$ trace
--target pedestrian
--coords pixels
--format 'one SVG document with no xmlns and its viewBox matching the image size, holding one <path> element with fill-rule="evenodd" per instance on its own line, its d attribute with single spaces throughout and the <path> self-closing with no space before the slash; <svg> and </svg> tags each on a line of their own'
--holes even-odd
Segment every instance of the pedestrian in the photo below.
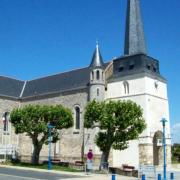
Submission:
<svg viewBox="0 0 180 180">
<path fill-rule="evenodd" d="M 87 173 L 90 172 L 92 172 L 93 166 L 93 154 L 92 149 L 89 149 L 89 152 L 87 154 Z"/>
</svg>

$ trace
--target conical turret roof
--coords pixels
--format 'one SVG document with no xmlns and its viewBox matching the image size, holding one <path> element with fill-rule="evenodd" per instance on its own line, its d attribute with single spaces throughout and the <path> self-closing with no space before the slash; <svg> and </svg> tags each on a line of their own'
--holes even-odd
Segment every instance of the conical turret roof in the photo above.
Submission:
<svg viewBox="0 0 180 180">
<path fill-rule="evenodd" d="M 104 64 L 103 61 L 102 57 L 100 52 L 98 42 L 96 45 L 96 48 L 94 52 L 90 66 L 91 68 L 102 67 L 103 67 Z"/>
</svg>

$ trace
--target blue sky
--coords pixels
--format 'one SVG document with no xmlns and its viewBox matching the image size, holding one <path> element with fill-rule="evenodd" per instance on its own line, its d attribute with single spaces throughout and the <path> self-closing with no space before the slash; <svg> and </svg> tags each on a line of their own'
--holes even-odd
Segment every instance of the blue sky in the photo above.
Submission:
<svg viewBox="0 0 180 180">
<path fill-rule="evenodd" d="M 24 80 L 28 80 L 43 76 L 49 75 L 82 67 L 89 65 L 95 47 L 96 39 L 98 39 L 103 57 L 105 62 L 108 61 L 114 57 L 121 56 L 123 53 L 126 5 L 126 0 L 34 0 L 1 0 L 0 5 L 0 75 L 8 76 Z M 180 28 L 180 22 L 178 18 L 180 17 L 180 0 L 141 0 L 141 4 L 146 38 L 149 55 L 159 60 L 161 73 L 168 81 L 168 91 L 170 106 L 170 115 L 171 125 L 175 130 L 172 137 L 175 139 L 174 133 L 180 131 L 180 92 Z M 180 137 L 176 137 L 176 141 L 180 141 Z"/>
</svg>

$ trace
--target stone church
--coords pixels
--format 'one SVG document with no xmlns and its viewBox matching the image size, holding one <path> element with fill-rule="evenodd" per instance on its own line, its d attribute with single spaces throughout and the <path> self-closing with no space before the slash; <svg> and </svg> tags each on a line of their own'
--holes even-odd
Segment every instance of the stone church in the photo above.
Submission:
<svg viewBox="0 0 180 180">
<path fill-rule="evenodd" d="M 52 145 L 52 156 L 60 159 L 64 161 L 71 161 L 80 160 L 83 155 L 87 153 L 88 149 L 92 149 L 96 160 L 100 157 L 101 153 L 94 143 L 93 139 L 98 129 L 90 130 L 84 129 L 83 124 L 84 111 L 88 102 L 94 99 L 99 101 L 106 100 L 133 100 L 143 108 L 143 114 L 146 121 L 147 127 L 137 140 L 129 141 L 129 148 L 122 151 L 112 150 L 110 156 L 110 164 L 117 167 L 126 164 L 132 165 L 138 168 L 139 164 L 143 164 L 158 165 L 162 164 L 162 145 L 161 141 L 162 135 L 162 125 L 160 120 L 165 117 L 168 121 L 166 128 L 167 156 L 168 162 L 170 164 L 170 148 L 171 142 L 170 135 L 169 112 L 167 92 L 167 80 L 160 74 L 159 65 L 159 61 L 148 55 L 147 53 L 139 0 L 128 0 L 127 7 L 126 28 L 125 33 L 124 52 L 121 56 L 104 63 L 98 44 L 97 44 L 89 66 L 83 68 L 28 81 L 22 81 L 7 77 L 0 76 L 0 115 L 5 123 L 0 123 L 0 155 L 1 159 L 5 155 L 11 155 L 13 151 L 17 151 L 21 160 L 30 160 L 32 154 L 33 148 L 31 140 L 25 134 L 17 135 L 15 134 L 8 116 L 13 108 L 19 108 L 29 104 L 61 104 L 71 109 L 74 117 L 74 127 L 67 130 L 60 131 L 60 141 Z M 48 148 L 44 144 L 40 157 L 41 161 L 47 159 L 48 153 Z"/>
</svg>

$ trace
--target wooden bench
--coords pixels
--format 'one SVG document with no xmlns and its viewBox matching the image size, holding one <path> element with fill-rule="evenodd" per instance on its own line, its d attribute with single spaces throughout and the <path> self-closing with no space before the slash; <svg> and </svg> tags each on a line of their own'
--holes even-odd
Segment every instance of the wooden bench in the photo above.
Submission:
<svg viewBox="0 0 180 180">
<path fill-rule="evenodd" d="M 54 164 L 58 164 L 62 161 L 59 159 L 51 159 L 51 163 Z"/>
<path fill-rule="evenodd" d="M 125 173 L 125 175 L 131 175 L 132 177 L 132 173 L 134 169 L 135 171 L 135 167 L 134 166 L 130 166 L 126 164 L 122 164 L 122 169 Z"/>
<path fill-rule="evenodd" d="M 75 166 L 84 166 L 84 162 L 82 161 L 75 161 L 74 165 L 75 163 Z"/>
</svg>

